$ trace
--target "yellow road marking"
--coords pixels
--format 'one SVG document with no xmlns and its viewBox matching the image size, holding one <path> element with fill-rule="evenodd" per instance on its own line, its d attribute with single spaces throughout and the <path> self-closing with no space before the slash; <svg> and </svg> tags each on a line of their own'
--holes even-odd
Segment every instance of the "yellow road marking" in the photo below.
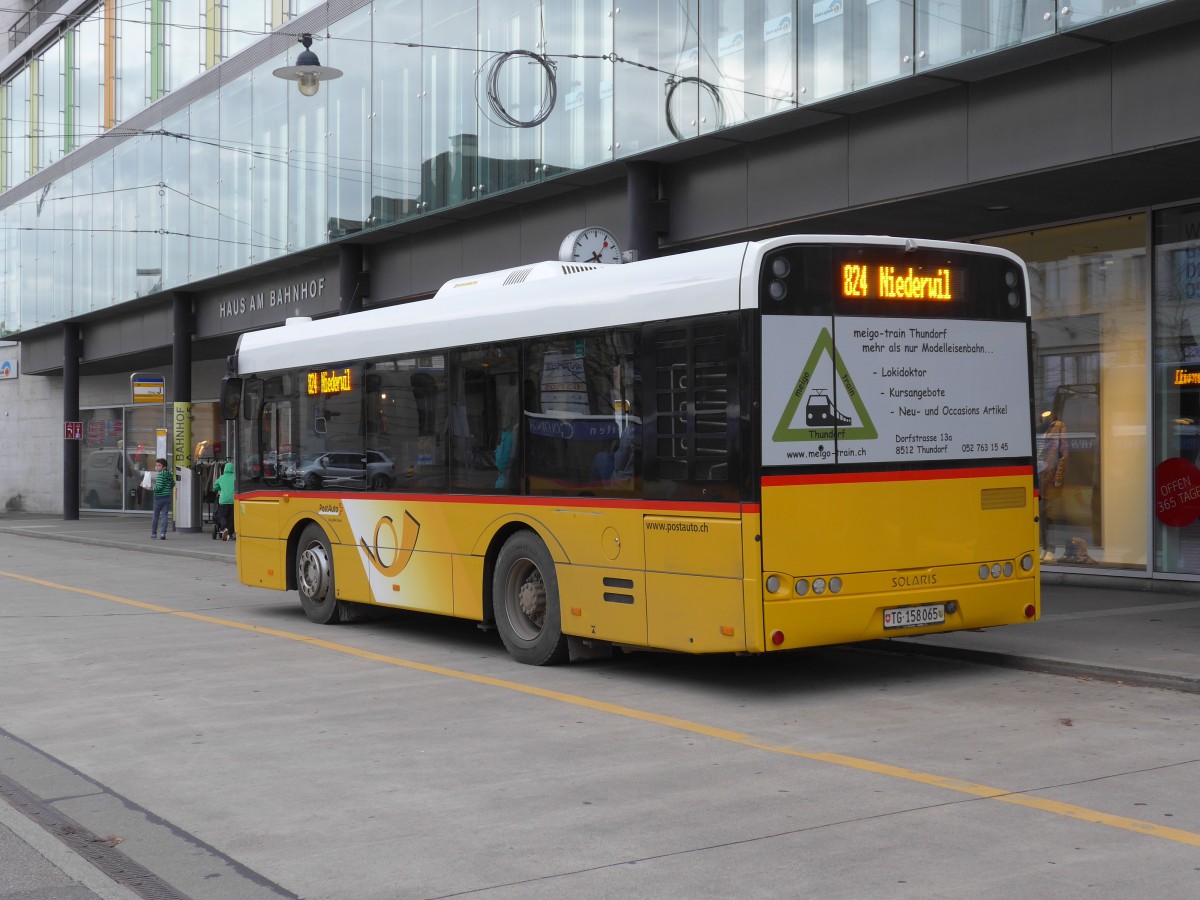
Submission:
<svg viewBox="0 0 1200 900">
<path fill-rule="evenodd" d="M 762 743 L 743 733 L 561 692 L 463 671 L 411 661 L 299 634 L 166 607 L 91 590 L 0 571 L 0 575 L 44 587 L 88 596 L 150 611 L 284 639 L 371 661 L 525 694 L 719 740 L 762 751 L 814 761 L 900 779 L 1154 837 L 1200 848 L 1200 834 L 1049 799 L 836 753 L 806 751 Z"/>
</svg>

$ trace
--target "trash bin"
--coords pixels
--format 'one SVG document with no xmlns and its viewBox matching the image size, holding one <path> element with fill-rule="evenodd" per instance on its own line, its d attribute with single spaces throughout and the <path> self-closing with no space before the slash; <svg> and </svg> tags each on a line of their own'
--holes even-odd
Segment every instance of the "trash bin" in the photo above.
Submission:
<svg viewBox="0 0 1200 900">
<path fill-rule="evenodd" d="M 202 514 L 200 480 L 192 467 L 177 466 L 174 506 L 175 528 L 176 532 L 193 533 L 200 531 Z"/>
</svg>

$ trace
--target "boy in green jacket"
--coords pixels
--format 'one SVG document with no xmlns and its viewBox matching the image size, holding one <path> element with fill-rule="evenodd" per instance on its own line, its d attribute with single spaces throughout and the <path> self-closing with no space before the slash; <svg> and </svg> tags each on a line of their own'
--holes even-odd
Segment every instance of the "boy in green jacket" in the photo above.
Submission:
<svg viewBox="0 0 1200 900">
<path fill-rule="evenodd" d="M 167 461 L 161 457 L 155 460 L 156 475 L 153 491 L 154 495 L 152 524 L 150 538 L 155 539 L 157 532 L 160 540 L 165 540 L 168 523 L 170 517 L 172 494 L 175 482 L 174 475 L 168 469 Z M 161 531 L 158 530 L 161 513 Z"/>
</svg>

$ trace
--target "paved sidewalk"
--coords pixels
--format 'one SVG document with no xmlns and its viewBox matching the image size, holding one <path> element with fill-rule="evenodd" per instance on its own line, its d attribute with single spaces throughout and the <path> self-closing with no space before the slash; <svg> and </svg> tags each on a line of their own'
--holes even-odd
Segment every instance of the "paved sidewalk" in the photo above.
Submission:
<svg viewBox="0 0 1200 900">
<path fill-rule="evenodd" d="M 942 635 L 900 638 L 861 645 L 871 651 L 944 656 L 979 663 L 1200 693 L 1200 584 L 1076 573 L 1057 568 L 1043 573 L 1043 617 L 1038 623 Z M 169 532 L 165 541 L 149 539 L 149 514 L 81 513 L 81 519 L 67 522 L 60 517 L 4 513 L 0 515 L 0 532 L 162 554 L 177 554 L 235 564 L 236 542 L 213 541 L 211 523 L 198 533 Z"/>
</svg>

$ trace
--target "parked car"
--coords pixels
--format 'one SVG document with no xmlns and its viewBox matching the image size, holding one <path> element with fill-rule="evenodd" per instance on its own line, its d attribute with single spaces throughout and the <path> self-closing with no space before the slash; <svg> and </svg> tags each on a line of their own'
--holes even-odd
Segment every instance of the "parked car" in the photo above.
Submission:
<svg viewBox="0 0 1200 900">
<path fill-rule="evenodd" d="M 391 487 L 395 480 L 395 464 L 378 451 L 368 450 L 365 455 L 357 452 L 331 451 L 303 459 L 283 472 L 285 480 L 290 480 L 296 488 L 304 490 L 316 490 L 334 488 L 384 490 Z"/>
</svg>

